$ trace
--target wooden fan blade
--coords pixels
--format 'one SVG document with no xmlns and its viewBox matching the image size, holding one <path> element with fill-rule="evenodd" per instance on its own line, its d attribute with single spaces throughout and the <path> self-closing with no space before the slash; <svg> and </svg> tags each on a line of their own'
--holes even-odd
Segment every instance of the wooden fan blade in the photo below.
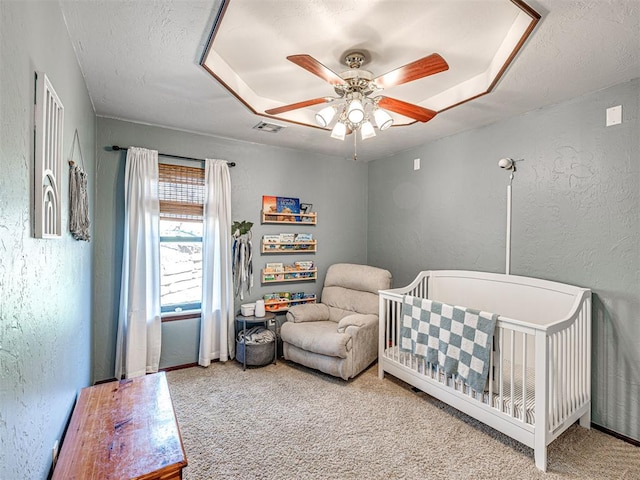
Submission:
<svg viewBox="0 0 640 480">
<path fill-rule="evenodd" d="M 343 85 L 347 83 L 336 73 L 331 70 L 309 55 L 303 54 L 293 55 L 287 57 L 288 60 L 305 69 L 334 86 L 337 85 Z"/>
<path fill-rule="evenodd" d="M 327 98 L 322 97 L 320 98 L 312 99 L 283 106 L 267 110 L 264 112 L 270 115 L 275 115 L 286 112 L 319 104 L 328 102 Z"/>
<path fill-rule="evenodd" d="M 426 122 L 434 118 L 437 112 L 409 103 L 396 99 L 387 97 L 383 97 L 379 100 L 378 105 L 383 108 L 391 111 L 422 122 Z"/>
<path fill-rule="evenodd" d="M 449 67 L 446 61 L 438 54 L 435 53 L 398 68 L 376 78 L 373 81 L 378 88 L 386 88 L 402 84 L 448 70 Z"/>
</svg>

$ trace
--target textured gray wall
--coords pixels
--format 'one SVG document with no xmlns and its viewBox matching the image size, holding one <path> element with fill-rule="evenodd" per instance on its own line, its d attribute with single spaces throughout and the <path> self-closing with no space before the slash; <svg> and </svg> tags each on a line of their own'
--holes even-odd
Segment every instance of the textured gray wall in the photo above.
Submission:
<svg viewBox="0 0 640 480">
<path fill-rule="evenodd" d="M 640 142 L 638 113 L 640 100 L 640 79 L 483 128 L 446 138 L 369 164 L 369 185 L 368 260 L 392 270 L 396 286 L 406 285 L 422 269 L 460 269 L 505 272 L 506 190 L 509 174 L 496 166 L 501 157 L 521 158 L 513 185 L 513 220 L 511 273 L 553 280 L 591 288 L 594 294 L 593 311 L 593 422 L 640 440 Z M 605 108 L 623 104 L 623 124 L 605 128 Z M 413 171 L 413 158 L 421 158 L 422 169 Z"/>
<path fill-rule="evenodd" d="M 97 202 L 100 207 L 96 213 L 94 330 L 94 375 L 97 380 L 113 377 L 114 354 L 121 269 L 124 163 L 125 155 L 121 152 L 108 151 L 104 147 L 116 144 L 122 146 L 138 146 L 156 149 L 161 152 L 200 158 L 220 158 L 236 162 L 237 166 L 231 169 L 232 195 L 232 219 L 253 221 L 255 288 L 245 302 L 259 298 L 265 293 L 277 291 L 302 291 L 319 293 L 327 266 L 336 262 L 366 263 L 367 237 L 367 164 L 287 149 L 258 145 L 103 118 L 98 118 L 97 187 Z M 318 226 L 260 225 L 261 195 L 274 195 L 296 197 L 313 205 L 318 214 Z M 190 320 L 163 324 L 161 367 L 197 362 L 197 347 L 199 336 L 199 322 Z M 266 262 L 279 261 L 289 263 L 301 259 L 314 259 L 319 269 L 318 282 L 283 283 L 261 287 L 258 273 Z M 311 232 L 318 241 L 318 253 L 311 255 L 260 255 L 257 251 L 262 234 L 280 232 Z"/>
<path fill-rule="evenodd" d="M 90 350 L 91 323 L 92 243 L 77 242 L 68 234 L 68 168 L 66 161 L 70 155 L 74 131 L 78 129 L 85 164 L 91 184 L 95 178 L 95 115 L 57 2 L 23 2 L 1 1 L 0 6 L 0 108 L 1 116 L 0 175 L 0 479 L 45 479 L 51 466 L 52 448 L 55 440 L 61 438 L 79 389 L 90 384 L 91 361 Z M 36 69 L 47 74 L 64 106 L 63 175 L 61 180 L 63 236 L 59 239 L 36 239 L 31 237 L 33 176 L 34 172 L 33 129 L 34 76 Z M 89 188 L 91 210 L 94 205 L 93 184 Z M 77 146 L 75 159 L 79 161 Z"/>
</svg>

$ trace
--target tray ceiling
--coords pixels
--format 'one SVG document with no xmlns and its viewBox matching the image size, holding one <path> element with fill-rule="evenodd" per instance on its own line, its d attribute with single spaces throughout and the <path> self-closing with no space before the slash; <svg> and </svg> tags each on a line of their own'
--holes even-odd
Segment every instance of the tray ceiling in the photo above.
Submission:
<svg viewBox="0 0 640 480">
<path fill-rule="evenodd" d="M 297 0 L 229 0 L 223 3 L 202 64 L 219 82 L 256 114 L 266 115 L 266 110 L 288 104 L 315 98 L 335 95 L 331 86 L 285 59 L 288 55 L 309 54 L 337 74 L 349 69 L 344 62 L 346 54 L 353 51 L 364 52 L 367 59 L 362 68 L 378 76 L 433 53 L 439 53 L 449 65 L 448 71 L 383 90 L 385 95 L 440 112 L 489 92 L 509 65 L 539 19 L 539 15 L 521 1 L 499 0 L 480 1 L 476 0 L 438 1 L 412 0 L 358 0 L 347 2 L 316 0 L 301 1 Z M 294 110 L 274 117 L 315 127 L 314 115 L 323 105 Z M 396 126 L 414 123 L 413 119 L 392 113 Z M 244 25 L 252 25 L 252 35 L 247 34 Z"/>
<path fill-rule="evenodd" d="M 63 15 L 97 115 L 237 140 L 304 150 L 309 158 L 316 152 L 352 159 L 354 144 L 331 139 L 328 131 L 266 117 L 253 112 L 200 65 L 218 14 L 224 3 L 220 0 L 60 0 Z M 431 103 L 456 70 L 464 70 L 470 75 L 487 69 L 487 58 L 477 58 L 477 44 L 459 42 L 472 34 L 483 36 L 487 51 L 495 49 L 508 24 L 522 14 L 517 4 L 506 0 L 420 0 L 420 5 L 432 13 L 433 25 L 410 9 L 414 0 L 390 0 L 395 8 L 385 11 L 388 0 L 253 0 L 241 23 L 222 17 L 220 24 L 243 45 L 241 49 L 229 44 L 221 55 L 239 71 L 246 71 L 253 89 L 271 105 L 307 99 L 315 93 L 326 96 L 331 90 L 322 80 L 285 60 L 286 54 L 307 53 L 338 72 L 342 71 L 341 57 L 352 48 L 363 48 L 372 58 L 364 67 L 379 75 L 435 51 L 443 55 L 451 67 L 450 71 L 384 91 L 393 97 L 438 109 L 443 107 Z M 389 129 L 358 145 L 358 161 L 374 160 L 447 136 L 488 124 L 640 77 L 640 2 L 636 0 L 528 0 L 542 18 L 490 93 L 439 113 L 432 121 Z M 252 129 L 261 120 L 286 126 L 277 133 L 268 133 L 270 128 Z M 271 31 L 274 21 L 295 26 L 295 32 Z M 281 3 L 290 6 L 276 15 L 274 7 Z M 478 34 L 470 27 L 482 18 L 481 27 Z M 388 21 L 376 27 L 381 10 Z M 264 59 L 251 59 L 259 49 L 264 52 Z M 450 12 L 465 3 L 470 10 Z M 230 8 L 247 2 L 230 0 Z M 261 71 L 254 67 L 257 61 L 264 63 Z"/>
</svg>

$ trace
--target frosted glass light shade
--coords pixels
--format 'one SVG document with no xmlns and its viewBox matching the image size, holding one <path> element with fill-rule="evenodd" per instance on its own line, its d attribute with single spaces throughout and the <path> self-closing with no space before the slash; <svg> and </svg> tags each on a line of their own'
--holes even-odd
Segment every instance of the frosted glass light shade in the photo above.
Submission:
<svg viewBox="0 0 640 480">
<path fill-rule="evenodd" d="M 360 126 L 362 140 L 365 140 L 372 137 L 376 136 L 376 134 L 373 126 L 371 122 L 370 121 L 366 121 Z"/>
<path fill-rule="evenodd" d="M 322 127 L 326 127 L 332 120 L 336 113 L 336 109 L 332 106 L 328 106 L 316 113 L 315 118 L 317 123 Z"/>
<path fill-rule="evenodd" d="M 345 139 L 346 131 L 346 126 L 345 124 L 341 122 L 337 122 L 334 127 L 331 133 L 331 137 L 336 139 L 343 140 Z"/>
<path fill-rule="evenodd" d="M 347 116 L 350 122 L 354 124 L 359 124 L 364 118 L 365 112 L 362 103 L 357 99 L 355 99 L 350 102 L 347 113 Z"/>
<path fill-rule="evenodd" d="M 380 130 L 385 130 L 390 127 L 393 123 L 393 118 L 384 110 L 379 108 L 374 111 L 374 118 L 377 125 Z"/>
</svg>

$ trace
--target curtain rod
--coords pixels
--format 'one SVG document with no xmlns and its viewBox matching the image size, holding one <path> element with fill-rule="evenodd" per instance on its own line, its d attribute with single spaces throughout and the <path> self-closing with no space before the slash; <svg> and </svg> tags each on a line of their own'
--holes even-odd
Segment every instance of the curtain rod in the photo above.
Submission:
<svg viewBox="0 0 640 480">
<path fill-rule="evenodd" d="M 201 159 L 190 157 L 162 153 L 158 152 L 158 155 L 161 156 L 179 159 L 195 161 L 205 161 Z M 113 151 L 125 151 L 129 149 L 126 147 L 122 147 L 115 145 L 111 147 Z M 227 165 L 230 167 L 235 167 L 237 163 L 227 161 Z"/>
</svg>

